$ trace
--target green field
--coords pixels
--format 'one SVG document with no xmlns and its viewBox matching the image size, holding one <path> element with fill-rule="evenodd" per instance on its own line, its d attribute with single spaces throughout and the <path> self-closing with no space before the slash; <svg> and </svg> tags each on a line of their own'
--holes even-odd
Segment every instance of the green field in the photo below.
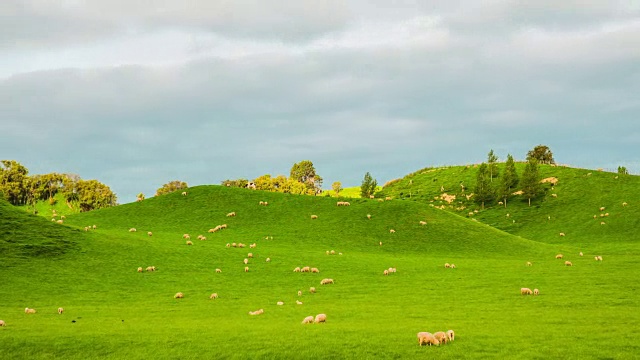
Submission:
<svg viewBox="0 0 640 360">
<path fill-rule="evenodd" d="M 558 176 L 559 184 L 531 207 L 516 198 L 506 208 L 493 205 L 468 216 L 477 206 L 470 202 L 445 204 L 435 200 L 443 186 L 459 193 L 459 180 L 470 186 L 474 173 L 472 166 L 421 171 L 384 188 L 378 196 L 392 196 L 393 200 L 299 196 L 216 186 L 190 187 L 186 196 L 175 193 L 97 211 L 67 215 L 64 224 L 51 223 L 47 207 L 40 209 L 38 217 L 0 201 L 0 318 L 8 325 L 0 328 L 0 353 L 7 359 L 151 359 L 252 359 L 360 358 L 364 359 L 477 358 L 632 359 L 640 352 L 640 304 L 637 289 L 640 247 L 634 233 L 640 224 L 640 185 L 636 176 L 614 179 L 614 174 L 577 169 L 542 167 L 543 176 Z M 450 330 L 456 331 L 456 341 L 439 347 L 418 347 L 416 332 Z M 327 313 L 327 323 L 301 325 L 303 317 Z M 540 288 L 540 296 L 520 296 L 520 287 Z M 321 273 L 293 273 L 297 266 L 317 267 Z M 206 230 L 225 223 L 229 228 L 210 234 Z M 157 272 L 136 272 L 139 267 L 156 266 Z M 336 284 L 319 285 L 322 278 L 333 278 Z M 383 269 L 397 267 L 397 273 L 384 276 Z M 225 246 L 233 242 L 247 244 L 244 249 Z M 251 317 L 248 312 L 263 308 L 265 313 Z M 37 314 L 24 314 L 24 307 L 36 308 Z M 247 273 L 243 260 L 252 251 Z M 599 206 L 611 214 L 601 220 Z M 336 201 L 349 201 L 351 206 L 336 206 Z M 192 246 L 186 245 L 185 232 L 191 235 Z M 456 264 L 456 269 L 444 269 L 445 262 Z M 184 299 L 173 299 L 176 292 L 184 292 Z M 215 301 L 208 298 L 213 291 L 220 295 Z M 562 261 L 554 258 L 559 252 L 566 256 Z M 56 308 L 65 307 L 65 313 L 57 315 Z"/>
</svg>

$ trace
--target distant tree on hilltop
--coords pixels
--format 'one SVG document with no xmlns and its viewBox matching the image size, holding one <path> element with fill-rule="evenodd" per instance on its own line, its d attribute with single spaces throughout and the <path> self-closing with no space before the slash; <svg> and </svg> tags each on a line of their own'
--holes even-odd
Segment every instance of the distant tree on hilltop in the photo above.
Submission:
<svg viewBox="0 0 640 360">
<path fill-rule="evenodd" d="M 626 167 L 622 166 L 618 166 L 617 172 L 619 173 L 617 174 L 624 175 L 628 175 L 629 173 Z"/>
<path fill-rule="evenodd" d="M 520 182 L 523 197 L 528 199 L 529 207 L 531 204 L 531 199 L 535 198 L 542 193 L 542 188 L 540 183 L 538 167 L 538 161 L 534 158 L 530 158 L 527 163 Z"/>
<path fill-rule="evenodd" d="M 178 190 L 187 189 L 188 187 L 187 183 L 181 181 L 175 180 L 168 183 L 164 184 L 161 188 L 157 189 L 155 196 L 158 196 L 170 193 Z"/>
<path fill-rule="evenodd" d="M 308 160 L 304 160 L 294 164 L 291 169 L 290 174 L 290 178 L 299 182 L 305 185 L 309 191 L 310 194 L 315 194 L 321 191 L 322 182 L 323 180 L 321 176 L 316 173 L 316 170 L 312 162 Z"/>
<path fill-rule="evenodd" d="M 368 171 L 365 175 L 361 185 L 361 189 L 360 193 L 362 198 L 368 198 L 375 193 L 375 191 L 377 187 L 377 181 L 371 177 L 371 175 Z"/>
<path fill-rule="evenodd" d="M 509 154 L 506 161 L 505 166 L 499 186 L 498 191 L 498 195 L 503 201 L 504 205 L 506 209 L 508 199 L 516 188 L 518 184 L 519 180 L 517 172 L 515 166 L 515 162 L 512 156 Z"/>
<path fill-rule="evenodd" d="M 537 160 L 538 163 L 543 164 L 555 164 L 555 161 L 553 157 L 553 154 L 547 145 L 537 145 L 531 150 L 527 154 L 527 160 L 533 159 Z"/>
<path fill-rule="evenodd" d="M 342 182 L 337 181 L 332 184 L 332 188 L 336 195 L 337 196 L 339 196 L 339 194 L 343 189 L 341 183 Z"/>
<path fill-rule="evenodd" d="M 491 149 L 489 153 L 488 154 L 488 158 L 487 162 L 490 176 L 491 183 L 493 178 L 498 176 L 498 169 L 497 165 L 498 157 L 495 155 L 493 150 Z"/>
</svg>

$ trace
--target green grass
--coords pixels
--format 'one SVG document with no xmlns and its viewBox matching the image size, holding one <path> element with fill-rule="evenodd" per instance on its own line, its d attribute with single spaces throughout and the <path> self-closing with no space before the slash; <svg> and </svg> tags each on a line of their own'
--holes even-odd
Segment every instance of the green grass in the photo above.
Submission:
<svg viewBox="0 0 640 360">
<path fill-rule="evenodd" d="M 636 286 L 638 245 L 633 239 L 620 234 L 623 250 L 615 251 L 616 237 L 612 235 L 602 244 L 593 236 L 575 242 L 571 228 L 564 239 L 525 237 L 526 227 L 498 229 L 483 223 L 502 216 L 497 208 L 478 213 L 481 222 L 435 208 L 427 201 L 349 199 L 350 207 L 336 207 L 341 198 L 298 196 L 215 186 L 190 187 L 188 197 L 175 193 L 102 210 L 68 216 L 63 226 L 0 203 L 0 316 L 8 325 L 0 329 L 0 350 L 7 359 L 79 359 L 102 358 L 124 359 L 171 358 L 261 359 L 350 358 L 375 359 L 435 357 L 453 359 L 478 358 L 633 358 L 639 351 L 640 316 Z M 455 329 L 457 341 L 437 348 L 421 348 L 417 345 L 416 332 Z M 300 325 L 304 316 L 327 313 L 327 324 Z M 292 273 L 294 267 L 307 265 L 320 268 L 320 274 Z M 520 296 L 519 287 L 540 288 L 541 296 Z M 553 256 L 562 251 L 575 265 L 567 268 Z M 24 252 L 28 244 L 53 246 L 48 251 Z M 591 254 L 608 249 L 603 262 L 595 262 Z M 158 272 L 136 273 L 136 267 L 157 266 Z M 242 261 L 249 251 L 254 254 L 246 274 Z M 519 207 L 518 221 L 536 214 Z M 224 222 L 229 227 L 214 234 L 206 231 Z M 248 244 L 244 249 L 225 247 L 233 241 Z M 335 278 L 335 285 L 320 286 L 321 278 Z M 381 271 L 394 266 L 399 272 L 385 277 Z M 620 217 L 620 227 L 634 221 L 633 216 Z M 265 314 L 250 317 L 247 312 L 263 307 Z M 184 233 L 190 233 L 194 246 L 185 246 Z M 38 314 L 25 315 L 23 309 L 28 306 L 38 310 Z M 444 262 L 455 263 L 457 269 L 444 269 Z M 185 294 L 184 300 L 172 298 L 178 290 Z M 98 229 L 86 232 L 82 228 L 95 224 Z M 213 291 L 221 296 L 216 300 L 207 299 Z M 344 255 L 325 255 L 331 248 Z M 198 233 L 208 237 L 204 242 L 195 239 Z M 55 313 L 58 306 L 66 308 L 63 315 Z M 318 288 L 315 295 L 307 291 L 310 286 Z M 269 206 L 259 206 L 258 201 L 268 201 Z M 237 217 L 225 216 L 235 210 Z"/>
<path fill-rule="evenodd" d="M 354 186 L 356 187 L 351 187 L 345 188 L 340 191 L 340 197 L 349 198 L 361 198 L 361 187 L 359 186 Z M 335 191 L 331 190 L 324 190 L 322 195 L 328 196 L 335 197 Z M 377 188 L 376 186 L 376 191 L 381 191 L 383 187 L 379 186 Z"/>
</svg>

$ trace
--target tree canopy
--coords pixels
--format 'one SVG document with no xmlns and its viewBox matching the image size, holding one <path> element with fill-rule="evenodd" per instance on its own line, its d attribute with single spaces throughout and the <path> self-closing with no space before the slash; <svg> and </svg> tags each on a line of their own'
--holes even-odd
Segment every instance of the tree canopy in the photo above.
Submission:
<svg viewBox="0 0 640 360">
<path fill-rule="evenodd" d="M 542 190 L 539 177 L 538 165 L 538 161 L 534 158 L 530 158 L 527 163 L 520 182 L 523 197 L 527 199 L 530 207 L 531 203 L 531 200 L 535 198 L 541 194 Z"/>
<path fill-rule="evenodd" d="M 182 181 L 175 180 L 165 184 L 160 188 L 156 190 L 156 196 L 158 196 L 170 193 L 179 190 L 187 189 L 188 187 L 187 183 Z"/>
<path fill-rule="evenodd" d="M 367 172 L 364 176 L 361 186 L 361 197 L 366 198 L 368 198 L 374 194 L 376 190 L 377 186 L 377 180 L 373 179 L 373 178 L 369 172 Z"/>
<path fill-rule="evenodd" d="M 518 184 L 519 180 L 515 165 L 515 162 L 512 156 L 509 154 L 506 161 L 501 180 L 499 183 L 498 191 L 498 195 L 502 200 L 505 207 L 507 206 L 507 201 L 515 189 Z"/>
<path fill-rule="evenodd" d="M 491 184 L 490 174 L 489 167 L 486 163 L 482 163 L 479 167 L 476 176 L 476 187 L 474 192 L 475 194 L 474 198 L 476 202 L 480 203 L 483 209 L 485 203 L 495 199 L 495 192 Z"/>
<path fill-rule="evenodd" d="M 315 194 L 321 191 L 322 181 L 322 177 L 316 173 L 316 170 L 312 162 L 308 160 L 304 160 L 300 162 L 293 165 L 290 171 L 290 178 L 303 184 Z"/>
<path fill-rule="evenodd" d="M 531 150 L 527 154 L 527 160 L 533 159 L 537 160 L 538 163 L 543 164 L 555 164 L 555 161 L 553 157 L 553 154 L 547 145 L 537 145 Z"/>
</svg>

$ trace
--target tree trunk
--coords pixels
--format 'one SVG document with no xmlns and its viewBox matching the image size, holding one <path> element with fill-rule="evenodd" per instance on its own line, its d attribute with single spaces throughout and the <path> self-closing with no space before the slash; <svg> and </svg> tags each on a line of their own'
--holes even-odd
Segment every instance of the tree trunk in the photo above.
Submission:
<svg viewBox="0 0 640 360">
<path fill-rule="evenodd" d="M 507 208 L 507 199 L 505 196 L 504 201 L 504 207 Z"/>
<path fill-rule="evenodd" d="M 530 208 L 531 202 L 531 198 L 528 198 L 528 205 Z"/>
</svg>

